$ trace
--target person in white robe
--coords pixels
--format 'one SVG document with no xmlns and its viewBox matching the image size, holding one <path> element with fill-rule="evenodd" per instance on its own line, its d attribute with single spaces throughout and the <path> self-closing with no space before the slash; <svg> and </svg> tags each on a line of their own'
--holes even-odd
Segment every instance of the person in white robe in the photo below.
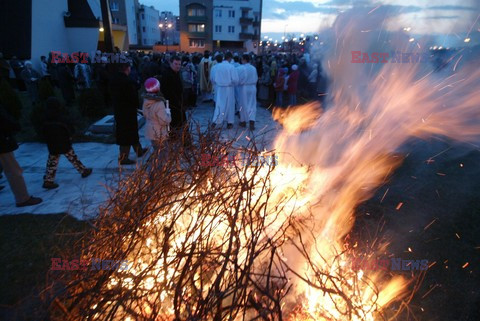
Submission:
<svg viewBox="0 0 480 321">
<path fill-rule="evenodd" d="M 212 80 L 213 79 L 213 75 L 215 72 L 215 66 L 223 61 L 223 55 L 218 53 L 216 53 L 215 57 L 211 65 L 210 79 L 211 85 L 211 96 L 215 104 L 216 98 L 216 96 L 215 85 Z"/>
<path fill-rule="evenodd" d="M 240 86 L 236 86 L 234 87 L 235 95 L 235 115 L 239 115 L 240 105 Z M 234 53 L 232 62 L 230 63 L 233 64 L 235 68 L 237 68 L 241 66 L 240 62 L 240 58 L 237 53 Z"/>
<path fill-rule="evenodd" d="M 240 95 L 240 127 L 246 127 L 246 122 L 249 121 L 249 126 L 250 130 L 254 130 L 255 126 L 257 102 L 256 97 L 256 87 L 258 79 L 257 70 L 250 62 L 251 59 L 249 55 L 245 54 L 242 57 L 242 65 L 238 67 Z"/>
<path fill-rule="evenodd" d="M 215 86 L 216 96 L 214 116 L 212 120 L 213 126 L 221 126 L 226 119 L 227 122 L 227 128 L 229 129 L 233 127 L 234 119 L 235 97 L 234 86 L 238 85 L 238 76 L 236 68 L 230 63 L 232 56 L 231 52 L 227 52 L 225 56 L 225 60 L 215 66 L 214 71 L 212 74 L 212 82 Z"/>
</svg>

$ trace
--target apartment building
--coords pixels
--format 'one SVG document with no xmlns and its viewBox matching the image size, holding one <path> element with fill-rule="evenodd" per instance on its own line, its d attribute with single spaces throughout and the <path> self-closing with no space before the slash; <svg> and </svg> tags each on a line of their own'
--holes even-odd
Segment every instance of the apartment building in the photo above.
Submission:
<svg viewBox="0 0 480 321">
<path fill-rule="evenodd" d="M 180 0 L 180 47 L 181 51 L 196 52 L 206 50 L 221 50 L 252 51 L 256 52 L 260 41 L 262 8 L 262 0 Z"/>
<path fill-rule="evenodd" d="M 252 51 L 257 47 L 260 39 L 260 28 L 262 0 L 213 0 L 213 33 L 212 37 L 214 50 L 241 50 Z"/>
<path fill-rule="evenodd" d="M 180 0 L 180 50 L 190 52 L 200 52 L 206 50 L 212 50 L 212 31 L 213 19 L 212 17 L 214 0 Z"/>
<path fill-rule="evenodd" d="M 138 12 L 138 16 L 140 31 L 140 45 L 147 46 L 152 46 L 160 41 L 159 22 L 160 20 L 159 11 L 154 8 L 153 6 L 149 7 L 144 5 L 140 5 Z"/>
<path fill-rule="evenodd" d="M 123 50 L 128 50 L 129 46 L 138 44 L 137 22 L 136 13 L 138 4 L 138 0 L 109 0 L 110 11 L 111 15 L 112 35 L 115 46 Z M 101 16 L 100 5 L 99 0 L 90 0 L 94 4 L 93 6 L 99 16 Z M 103 39 L 103 34 L 100 34 L 101 38 Z"/>
</svg>

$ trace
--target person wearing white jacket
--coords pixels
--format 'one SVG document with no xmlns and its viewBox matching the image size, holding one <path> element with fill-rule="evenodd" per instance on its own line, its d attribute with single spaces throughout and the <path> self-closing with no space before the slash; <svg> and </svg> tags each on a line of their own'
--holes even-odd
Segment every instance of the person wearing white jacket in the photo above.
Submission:
<svg viewBox="0 0 480 321">
<path fill-rule="evenodd" d="M 143 97 L 144 98 L 143 107 L 143 114 L 146 120 L 145 129 L 145 137 L 150 140 L 154 149 L 160 149 L 168 137 L 168 128 L 171 121 L 171 113 L 168 107 L 168 101 L 166 101 L 160 92 L 160 82 L 155 78 L 148 78 L 145 82 L 145 88 L 147 92 Z"/>
</svg>

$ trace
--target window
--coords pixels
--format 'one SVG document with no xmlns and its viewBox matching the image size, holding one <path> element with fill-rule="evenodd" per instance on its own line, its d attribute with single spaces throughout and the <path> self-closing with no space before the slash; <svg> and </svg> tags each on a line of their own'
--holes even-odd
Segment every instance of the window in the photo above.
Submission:
<svg viewBox="0 0 480 321">
<path fill-rule="evenodd" d="M 112 11 L 119 11 L 119 7 L 118 2 L 112 1 L 110 5 L 111 12 Z"/>
<path fill-rule="evenodd" d="M 188 24 L 188 31 L 191 32 L 205 32 L 205 25 L 203 24 Z"/>
<path fill-rule="evenodd" d="M 189 17 L 190 16 L 205 16 L 205 9 L 201 8 L 189 8 L 187 13 Z"/>
<path fill-rule="evenodd" d="M 228 33 L 234 33 L 235 31 L 235 26 L 228 26 Z"/>
<path fill-rule="evenodd" d="M 222 26 L 220 25 L 215 25 L 215 32 L 220 33 L 222 32 Z"/>
<path fill-rule="evenodd" d="M 112 23 L 115 24 L 119 24 L 119 18 L 112 18 Z"/>
<path fill-rule="evenodd" d="M 248 11 L 246 10 L 242 10 L 242 18 L 248 18 Z"/>
<path fill-rule="evenodd" d="M 205 47 L 205 44 L 204 39 L 189 39 L 189 46 L 192 48 L 201 48 Z"/>
<path fill-rule="evenodd" d="M 228 13 L 230 18 L 234 18 L 235 16 L 235 11 L 233 10 L 229 10 Z"/>
<path fill-rule="evenodd" d="M 142 27 L 142 31 L 145 32 L 146 32 L 146 28 L 144 27 Z"/>
<path fill-rule="evenodd" d="M 222 17 L 222 10 L 220 9 L 215 9 L 215 17 Z"/>
<path fill-rule="evenodd" d="M 142 39 L 144 40 L 144 44 L 147 44 L 147 39 L 146 38 Z"/>
<path fill-rule="evenodd" d="M 145 16 L 142 12 L 142 20 L 146 19 L 145 18 Z"/>
</svg>

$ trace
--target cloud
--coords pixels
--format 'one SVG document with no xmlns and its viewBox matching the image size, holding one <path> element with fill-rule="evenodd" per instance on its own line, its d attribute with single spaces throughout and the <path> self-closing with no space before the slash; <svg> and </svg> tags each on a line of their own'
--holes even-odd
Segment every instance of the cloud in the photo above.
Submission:
<svg viewBox="0 0 480 321">
<path fill-rule="evenodd" d="M 462 6 L 450 5 L 445 5 L 441 6 L 431 6 L 427 7 L 427 9 L 438 10 L 461 10 L 470 11 L 474 11 L 478 10 L 478 8 Z"/>
<path fill-rule="evenodd" d="M 325 6 L 317 7 L 314 3 L 305 1 L 298 0 L 294 0 L 286 2 L 281 2 L 284 0 L 276 0 L 272 3 L 265 1 L 263 8 L 264 9 L 262 14 L 264 18 L 268 18 L 272 17 L 283 18 L 293 14 L 320 12 L 328 13 L 337 12 L 337 7 L 333 6 Z"/>
<path fill-rule="evenodd" d="M 284 31 L 288 34 L 293 33 L 297 34 L 304 33 L 314 33 L 320 30 L 331 26 L 337 15 L 335 14 L 328 14 L 320 12 L 304 12 L 299 14 L 290 15 L 285 19 L 267 18 L 262 20 L 262 33 L 270 33 L 274 32 L 276 33 Z"/>
<path fill-rule="evenodd" d="M 282 3 L 300 2 L 308 3 L 313 5 L 316 6 L 324 4 L 328 2 L 330 2 L 330 0 L 275 0 L 275 2 Z"/>
<path fill-rule="evenodd" d="M 457 19 L 461 17 L 457 15 L 455 16 L 438 16 L 424 17 L 424 19 Z"/>
<path fill-rule="evenodd" d="M 410 34 L 416 38 L 422 35 L 460 34 L 471 29 L 475 19 L 477 18 L 480 6 L 480 0 L 430 0 L 426 1 L 412 0 L 263 0 L 263 8 L 262 33 L 283 35 L 284 26 L 288 25 L 286 33 L 307 34 L 316 33 L 331 26 L 334 20 L 340 13 L 360 9 L 369 11 L 373 9 L 378 14 L 382 14 L 386 17 L 384 29 L 394 31 L 401 30 L 405 27 L 411 27 Z M 473 30 L 477 30 L 477 25 L 473 25 Z"/>
</svg>

